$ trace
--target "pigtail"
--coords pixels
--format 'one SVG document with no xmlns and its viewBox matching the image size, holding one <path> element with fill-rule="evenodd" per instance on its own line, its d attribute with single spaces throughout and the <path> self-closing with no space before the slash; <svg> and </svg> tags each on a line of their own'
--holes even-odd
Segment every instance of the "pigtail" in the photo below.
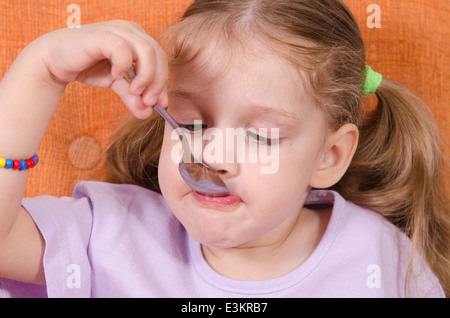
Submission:
<svg viewBox="0 0 450 318">
<path fill-rule="evenodd" d="M 448 168 L 442 148 L 441 136 L 431 112 L 423 103 L 408 90 L 399 84 L 389 79 L 383 79 L 376 93 L 378 100 L 378 106 L 364 121 L 360 131 L 360 144 L 347 173 L 335 188 L 347 199 L 357 204 L 379 212 L 405 232 L 411 238 L 413 245 L 413 252 L 418 251 L 426 260 L 432 270 L 439 279 L 447 295 L 450 295 L 450 223 L 445 178 Z"/>
</svg>

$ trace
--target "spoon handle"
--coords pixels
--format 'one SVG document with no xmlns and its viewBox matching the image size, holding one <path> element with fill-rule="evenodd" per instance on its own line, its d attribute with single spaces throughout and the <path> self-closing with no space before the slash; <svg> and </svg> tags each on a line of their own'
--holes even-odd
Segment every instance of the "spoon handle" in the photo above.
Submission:
<svg viewBox="0 0 450 318">
<path fill-rule="evenodd" d="M 165 109 L 156 104 L 153 106 L 154 110 L 155 110 L 168 122 L 173 129 L 177 129 L 180 128 L 178 124 L 175 121 L 167 112 Z"/>
<path fill-rule="evenodd" d="M 186 137 L 176 121 L 171 117 L 165 109 L 156 104 L 153 107 L 169 124 L 175 131 L 178 135 L 182 143 L 183 151 L 183 159 L 182 157 L 183 162 L 192 162 L 193 158 L 192 154 L 190 150 L 190 146 L 186 139 Z M 135 68 L 133 64 L 131 68 L 125 75 L 124 79 L 130 83 L 135 76 Z"/>
<path fill-rule="evenodd" d="M 171 125 L 173 129 L 181 128 L 179 126 L 167 112 L 165 109 L 156 104 L 152 107 Z M 132 80 L 135 76 L 135 69 L 134 65 L 132 65 L 129 71 L 125 74 L 124 78 L 127 82 L 131 83 Z"/>
<path fill-rule="evenodd" d="M 185 162 L 190 163 L 194 161 L 196 161 L 193 157 L 191 151 L 190 146 L 182 129 L 178 124 L 168 113 L 165 109 L 156 104 L 153 107 L 155 111 L 156 111 L 160 114 L 162 118 L 166 120 L 169 124 L 175 131 L 178 135 L 182 144 L 183 150 L 183 154 L 182 161 Z"/>
</svg>

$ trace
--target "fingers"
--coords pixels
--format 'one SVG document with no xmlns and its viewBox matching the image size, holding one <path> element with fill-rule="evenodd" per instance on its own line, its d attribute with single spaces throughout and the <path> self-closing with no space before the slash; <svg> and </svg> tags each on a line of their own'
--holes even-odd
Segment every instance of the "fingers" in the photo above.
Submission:
<svg viewBox="0 0 450 318">
<path fill-rule="evenodd" d="M 137 74 L 136 83 L 140 80 L 141 90 L 137 91 L 141 93 L 144 103 L 148 105 L 153 106 L 157 101 L 164 90 L 166 86 L 168 75 L 167 64 L 167 60 L 164 55 L 156 51 L 154 56 L 151 56 L 149 60 L 141 60 L 141 63 L 137 63 Z M 147 64 L 143 63 L 145 62 L 150 62 Z M 144 87 L 144 90 L 141 88 Z"/>
<path fill-rule="evenodd" d="M 111 65 L 111 74 L 114 79 L 117 79 L 127 72 L 134 59 L 134 54 L 133 49 L 128 42 L 128 41 L 121 37 L 115 37 L 111 41 L 112 43 L 106 47 L 101 48 L 104 52 L 105 56 L 109 58 Z"/>
<path fill-rule="evenodd" d="M 142 96 L 132 94 L 129 89 L 129 83 L 123 79 L 118 79 L 111 84 L 111 89 L 119 96 L 127 107 L 132 113 L 135 117 L 139 119 L 143 119 L 147 118 L 152 114 L 153 110 L 151 106 L 144 104 L 142 100 Z"/>
<path fill-rule="evenodd" d="M 135 76 L 132 80 L 130 87 L 131 92 L 136 95 L 142 95 L 143 102 L 151 107 L 155 104 L 166 87 L 168 76 L 168 61 L 165 53 L 156 42 L 156 41 L 149 37 L 148 39 L 144 39 L 135 43 L 134 42 L 138 58 L 135 64 Z"/>
<path fill-rule="evenodd" d="M 112 65 L 111 74 L 114 80 L 110 88 L 116 92 L 134 115 L 139 118 L 145 118 L 151 115 L 152 111 L 152 106 L 157 103 L 164 107 L 168 104 L 167 92 L 166 88 L 168 77 L 168 61 L 165 53 L 156 41 L 139 28 L 135 28 L 136 34 L 126 34 L 127 40 L 124 35 L 118 39 L 113 40 L 104 53 L 109 58 Z M 135 65 L 135 76 L 129 82 L 124 79 L 124 75 L 128 72 L 133 64 Z"/>
</svg>

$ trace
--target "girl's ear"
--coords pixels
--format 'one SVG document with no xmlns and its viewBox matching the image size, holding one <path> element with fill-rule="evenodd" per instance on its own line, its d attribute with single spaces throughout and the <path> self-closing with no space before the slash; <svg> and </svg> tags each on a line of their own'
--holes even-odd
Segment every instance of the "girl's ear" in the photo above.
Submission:
<svg viewBox="0 0 450 318">
<path fill-rule="evenodd" d="M 359 135 L 358 128 L 353 124 L 345 124 L 337 130 L 329 135 L 325 144 L 324 151 L 320 159 L 319 164 L 314 174 L 310 183 L 310 186 L 314 188 L 327 188 L 332 186 L 338 182 L 342 177 L 344 175 L 350 164 L 357 147 Z"/>
</svg>

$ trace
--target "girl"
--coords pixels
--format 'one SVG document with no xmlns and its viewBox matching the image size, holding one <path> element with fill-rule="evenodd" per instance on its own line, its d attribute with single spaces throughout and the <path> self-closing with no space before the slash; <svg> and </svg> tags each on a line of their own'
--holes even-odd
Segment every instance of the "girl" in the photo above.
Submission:
<svg viewBox="0 0 450 318">
<path fill-rule="evenodd" d="M 166 56 L 160 47 L 138 26 L 130 22 L 114 21 L 52 32 L 34 41 L 20 54 L 0 84 L 2 129 L 14 132 L 0 141 L 0 154 L 6 158 L 30 158 L 37 149 L 51 116 L 68 82 L 77 81 L 100 87 L 110 87 L 121 97 L 135 117 L 120 129 L 107 151 L 107 183 L 85 181 L 77 185 L 72 197 L 22 199 L 28 169 L 36 163 L 36 157 L 21 167 L 0 169 L 0 277 L 0 289 L 5 296 L 95 297 L 236 297 L 240 296 L 291 297 L 394 297 L 415 296 L 442 297 L 450 291 L 448 208 L 443 185 L 444 161 L 439 145 L 439 134 L 427 109 L 403 87 L 366 68 L 363 43 L 355 20 L 341 1 L 333 0 L 244 0 L 194 1 L 179 23 L 167 32 L 171 77 L 169 93 L 165 92 L 168 73 Z M 171 137 L 172 130 L 151 108 L 156 103 L 167 108 L 176 121 L 191 130 L 195 120 L 202 120 L 202 129 L 242 129 L 246 134 L 246 150 L 253 145 L 279 149 L 278 170 L 271 174 L 261 174 L 262 160 L 256 163 L 219 160 L 207 163 L 222 177 L 231 194 L 226 198 L 212 198 L 191 190 L 181 178 L 173 154 L 179 141 Z M 364 118 L 360 109 L 363 94 L 375 93 L 379 101 L 377 109 Z M 130 84 L 122 78 L 134 63 L 137 73 Z M 235 150 L 234 144 L 223 140 L 224 155 Z M 259 133 L 277 130 L 280 136 Z"/>
</svg>

